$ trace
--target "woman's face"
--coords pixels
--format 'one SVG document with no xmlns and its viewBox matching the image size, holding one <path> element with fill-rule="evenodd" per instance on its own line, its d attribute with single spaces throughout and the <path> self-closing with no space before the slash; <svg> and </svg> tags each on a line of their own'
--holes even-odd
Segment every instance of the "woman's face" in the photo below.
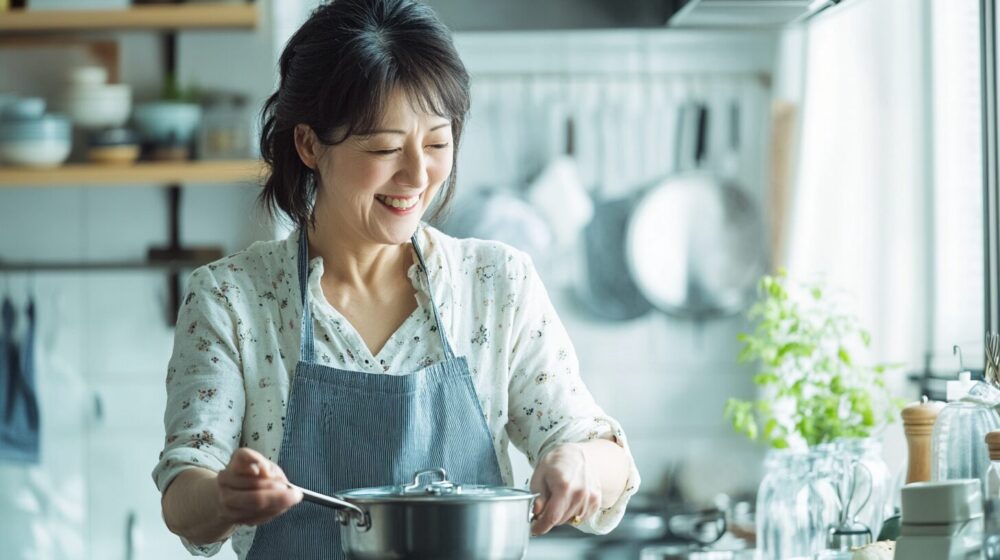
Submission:
<svg viewBox="0 0 1000 560">
<path fill-rule="evenodd" d="M 418 112 L 402 92 L 397 92 L 389 101 L 382 119 L 374 132 L 365 136 L 353 135 L 338 145 L 328 146 L 317 143 L 315 165 L 320 181 L 316 201 L 317 221 L 334 219 L 337 229 L 361 242 L 400 244 L 409 240 L 422 217 L 451 171 L 453 163 L 453 141 L 450 120 L 440 116 Z"/>
</svg>

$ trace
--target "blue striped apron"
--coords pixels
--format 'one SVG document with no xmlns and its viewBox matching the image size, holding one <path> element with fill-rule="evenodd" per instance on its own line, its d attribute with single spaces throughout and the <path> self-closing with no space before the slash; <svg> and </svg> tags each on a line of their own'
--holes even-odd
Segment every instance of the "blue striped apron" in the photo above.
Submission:
<svg viewBox="0 0 1000 560">
<path fill-rule="evenodd" d="M 445 359 L 417 371 L 401 375 L 344 370 L 315 363 L 313 327 L 308 291 L 308 242 L 304 227 L 299 236 L 298 277 L 302 300 L 300 354 L 287 405 L 285 426 L 278 463 L 292 483 L 327 494 L 354 488 L 393 485 L 411 481 L 416 471 L 440 467 L 447 470 L 450 479 L 460 483 L 498 485 L 503 483 L 492 440 L 465 357 L 456 357 L 439 318 L 424 260 L 416 235 L 411 240 L 427 284 L 430 303 Z M 344 558 L 335 510 L 304 501 L 280 516 L 257 528 L 247 559 L 295 558 L 299 560 Z"/>
</svg>

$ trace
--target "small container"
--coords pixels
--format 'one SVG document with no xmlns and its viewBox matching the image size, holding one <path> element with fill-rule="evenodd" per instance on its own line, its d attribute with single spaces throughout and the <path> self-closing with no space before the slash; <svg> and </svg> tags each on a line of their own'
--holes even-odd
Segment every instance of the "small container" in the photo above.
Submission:
<svg viewBox="0 0 1000 560">
<path fill-rule="evenodd" d="M 895 557 L 907 560 L 962 560 L 979 557 L 983 535 L 982 487 L 979 479 L 962 479 L 936 482 L 922 482 L 906 485 L 902 491 L 901 527 Z"/>
<path fill-rule="evenodd" d="M 140 154 L 140 146 L 137 134 L 126 128 L 111 128 L 91 133 L 88 139 L 88 145 L 87 156 L 90 161 L 100 164 L 119 165 L 127 165 L 136 161 Z"/>
<path fill-rule="evenodd" d="M 230 159 L 245 159 L 250 157 L 251 129 L 251 119 L 248 113 L 247 97 L 237 94 L 215 94 L 207 97 L 203 104 L 203 116 L 198 141 L 198 151 L 199 159 L 213 160 Z"/>
</svg>

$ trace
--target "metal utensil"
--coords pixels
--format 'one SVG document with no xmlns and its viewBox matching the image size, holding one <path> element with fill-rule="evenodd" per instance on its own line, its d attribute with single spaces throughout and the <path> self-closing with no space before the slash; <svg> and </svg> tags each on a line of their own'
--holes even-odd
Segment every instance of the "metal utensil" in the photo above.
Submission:
<svg viewBox="0 0 1000 560">
<path fill-rule="evenodd" d="M 1000 387 L 1000 333 L 992 332 L 987 331 L 985 341 L 985 373 L 984 377 L 987 382 Z"/>
<path fill-rule="evenodd" d="M 837 496 L 841 506 L 840 518 L 839 523 L 829 528 L 827 536 L 827 549 L 846 551 L 858 546 L 862 546 L 872 542 L 872 532 L 870 528 L 857 520 L 857 515 L 868 503 L 871 499 L 873 487 L 873 478 L 871 470 L 864 463 L 851 458 L 849 468 L 844 470 L 844 476 L 851 478 L 849 483 L 843 482 L 837 485 Z M 860 504 L 856 508 L 852 507 L 857 491 L 859 470 L 864 472 L 868 479 L 868 490 Z"/>
</svg>

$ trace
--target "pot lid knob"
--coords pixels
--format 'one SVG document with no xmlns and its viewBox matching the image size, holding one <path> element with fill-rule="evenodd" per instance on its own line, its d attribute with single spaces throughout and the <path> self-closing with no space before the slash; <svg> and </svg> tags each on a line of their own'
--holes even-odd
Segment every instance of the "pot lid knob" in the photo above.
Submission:
<svg viewBox="0 0 1000 560">
<path fill-rule="evenodd" d="M 413 482 L 403 487 L 403 492 L 407 494 L 414 493 L 423 493 L 431 495 L 439 495 L 460 493 L 462 487 L 448 480 L 447 471 L 442 468 L 437 468 L 420 471 L 415 473 Z M 437 480 L 432 480 L 426 484 L 422 484 L 421 478 L 426 476 L 429 477 L 437 477 Z"/>
</svg>

